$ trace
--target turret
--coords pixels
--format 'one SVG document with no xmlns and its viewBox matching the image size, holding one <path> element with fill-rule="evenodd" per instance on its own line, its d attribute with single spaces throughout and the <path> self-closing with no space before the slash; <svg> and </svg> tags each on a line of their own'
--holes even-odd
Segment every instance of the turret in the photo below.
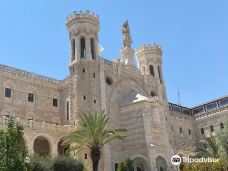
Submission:
<svg viewBox="0 0 228 171">
<path fill-rule="evenodd" d="M 70 64 L 69 68 L 71 73 L 75 72 L 74 71 L 74 64 L 79 61 L 82 60 L 93 60 L 97 61 L 98 59 L 98 35 L 100 27 L 99 24 L 99 16 L 95 15 L 92 12 L 88 11 L 84 13 L 82 12 L 76 13 L 78 12 L 74 12 L 67 17 L 66 21 L 66 25 L 68 30 L 71 48 Z"/>
<path fill-rule="evenodd" d="M 162 50 L 160 45 L 156 44 L 150 44 L 146 45 L 143 45 L 136 49 L 136 53 L 135 54 L 139 63 L 139 67 L 142 74 L 146 75 L 150 75 L 156 79 L 157 78 L 162 85 L 163 83 L 162 64 Z"/>
<path fill-rule="evenodd" d="M 166 90 L 163 78 L 162 69 L 162 50 L 160 45 L 156 44 L 149 44 L 147 45 L 143 45 L 136 49 L 136 53 L 135 54 L 137 58 L 139 65 L 140 70 L 143 75 L 147 75 L 153 77 L 155 81 L 156 92 L 151 92 L 151 96 L 158 96 L 161 102 L 162 101 L 167 104 Z"/>
</svg>

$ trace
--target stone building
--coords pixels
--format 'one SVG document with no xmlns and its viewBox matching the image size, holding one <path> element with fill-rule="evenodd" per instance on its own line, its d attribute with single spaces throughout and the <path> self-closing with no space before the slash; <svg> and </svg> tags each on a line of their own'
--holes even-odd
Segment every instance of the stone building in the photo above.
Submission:
<svg viewBox="0 0 228 171">
<path fill-rule="evenodd" d="M 99 26 L 99 17 L 90 12 L 74 12 L 67 17 L 66 24 L 69 34 L 69 38 L 71 49 L 69 68 L 69 76 L 63 80 L 58 80 L 0 64 L 0 112 L 1 116 L 0 123 L 1 127 L 5 129 L 9 116 L 12 116 L 24 126 L 24 144 L 31 153 L 58 155 L 56 154 L 63 154 L 68 147 L 61 146 L 62 138 L 68 133 L 76 129 L 79 114 L 88 111 L 95 113 L 104 110 L 112 120 L 111 128 L 121 127 L 128 129 L 126 141 L 115 141 L 110 144 L 105 146 L 102 150 L 102 158 L 99 167 L 100 171 L 115 171 L 117 164 L 129 158 L 134 159 L 135 170 L 140 171 L 168 171 L 177 169 L 171 163 L 170 158 L 175 154 L 189 155 L 194 149 L 195 140 L 200 139 L 203 134 L 209 135 L 214 133 L 215 129 L 220 129 L 224 128 L 224 121 L 227 120 L 228 102 L 228 96 L 226 96 L 192 108 L 188 108 L 167 102 L 167 97 L 165 83 L 162 71 L 162 48 L 157 44 L 151 44 L 143 45 L 135 50 L 131 48 L 132 41 L 129 41 L 130 31 L 123 31 L 124 36 L 124 45 L 120 52 L 122 60 L 110 61 L 99 56 L 99 49 L 98 45 L 100 24 Z M 90 167 L 90 161 L 88 151 L 84 151 L 79 157 L 84 161 L 86 166 Z M 139 67 L 133 65 L 134 55 L 137 59 Z M 123 29 L 130 29 L 125 25 Z"/>
</svg>

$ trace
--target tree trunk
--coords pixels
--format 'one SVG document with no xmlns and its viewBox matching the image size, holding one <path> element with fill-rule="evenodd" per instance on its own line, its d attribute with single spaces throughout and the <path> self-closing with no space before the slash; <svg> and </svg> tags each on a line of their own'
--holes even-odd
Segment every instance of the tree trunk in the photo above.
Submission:
<svg viewBox="0 0 228 171">
<path fill-rule="evenodd" d="M 101 155 L 101 151 L 99 147 L 95 147 L 97 148 L 92 148 L 90 154 L 91 159 L 93 164 L 93 171 L 98 171 L 98 167 Z"/>
</svg>

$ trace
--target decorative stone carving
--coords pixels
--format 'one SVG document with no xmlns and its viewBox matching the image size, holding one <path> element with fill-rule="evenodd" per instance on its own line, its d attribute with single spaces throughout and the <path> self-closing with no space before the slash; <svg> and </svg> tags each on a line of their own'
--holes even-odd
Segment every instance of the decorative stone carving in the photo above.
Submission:
<svg viewBox="0 0 228 171">
<path fill-rule="evenodd" d="M 131 48 L 132 40 L 130 32 L 129 23 L 128 25 L 128 20 L 123 24 L 122 28 L 123 38 L 123 47 L 125 48 L 126 47 Z"/>
</svg>

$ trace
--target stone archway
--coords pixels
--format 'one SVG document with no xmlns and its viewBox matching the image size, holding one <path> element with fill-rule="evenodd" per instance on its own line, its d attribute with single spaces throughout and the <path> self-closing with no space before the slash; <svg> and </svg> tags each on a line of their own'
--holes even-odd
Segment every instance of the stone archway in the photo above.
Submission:
<svg viewBox="0 0 228 171">
<path fill-rule="evenodd" d="M 62 144 L 63 142 L 62 138 L 58 143 L 57 149 L 58 151 L 58 155 L 65 155 L 67 151 L 70 147 L 70 144 Z"/>
<path fill-rule="evenodd" d="M 134 171 L 149 171 L 148 168 L 147 163 L 145 159 L 141 157 L 137 157 L 133 159 L 134 169 Z"/>
<path fill-rule="evenodd" d="M 35 138 L 33 146 L 34 152 L 35 154 L 42 155 L 50 155 L 51 153 L 51 146 L 47 138 L 43 136 L 39 136 Z"/>
<path fill-rule="evenodd" d="M 167 164 L 165 158 L 161 156 L 158 156 L 156 159 L 156 163 L 157 171 L 167 171 Z"/>
</svg>

